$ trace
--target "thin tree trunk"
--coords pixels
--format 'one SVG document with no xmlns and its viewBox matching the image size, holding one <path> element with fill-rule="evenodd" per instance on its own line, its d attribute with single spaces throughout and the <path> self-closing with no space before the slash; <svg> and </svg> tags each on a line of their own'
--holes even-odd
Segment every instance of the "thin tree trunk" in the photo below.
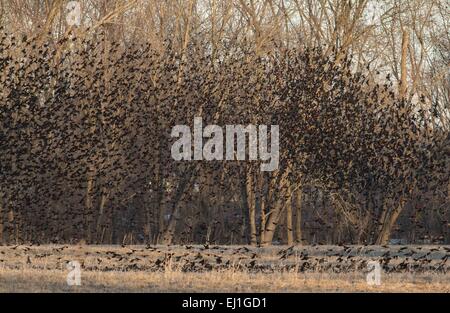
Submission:
<svg viewBox="0 0 450 313">
<path fill-rule="evenodd" d="M 260 244 L 263 245 L 265 244 L 265 232 L 266 216 L 264 206 L 265 208 L 265 201 L 263 200 L 261 208 L 261 219 L 260 236 Z"/>
<path fill-rule="evenodd" d="M 266 215 L 267 191 L 267 178 L 266 174 L 262 173 L 260 174 L 259 187 L 259 197 L 261 214 L 260 225 L 260 244 L 263 245 L 265 241 L 265 231 L 266 219 Z"/>
<path fill-rule="evenodd" d="M 447 200 L 450 204 L 450 180 L 447 186 Z M 449 225 L 450 227 L 450 224 Z"/>
<path fill-rule="evenodd" d="M 247 172 L 246 188 L 249 213 L 250 235 L 250 244 L 256 246 L 257 244 L 257 235 L 256 224 L 255 215 L 256 217 L 255 210 L 255 195 L 253 183 L 253 177 L 251 169 Z"/>
<path fill-rule="evenodd" d="M 91 171 L 88 174 L 86 191 L 85 210 L 86 208 L 85 217 L 84 225 L 85 223 L 84 236 L 87 243 L 91 243 L 91 227 L 93 215 L 93 200 L 94 180 L 94 176 Z"/>
<path fill-rule="evenodd" d="M 14 228 L 15 219 L 14 212 L 12 208 L 11 208 L 8 213 L 8 229 L 7 234 L 8 232 L 8 236 L 7 240 L 10 245 L 14 237 L 14 233 L 15 227 Z"/>
<path fill-rule="evenodd" d="M 409 33 L 405 30 L 403 30 L 402 39 L 402 45 L 401 66 L 401 75 L 400 88 L 399 92 L 401 97 L 404 98 L 406 97 L 407 89 L 407 63 L 406 65 L 407 59 L 407 54 L 409 42 Z"/>
<path fill-rule="evenodd" d="M 2 244 L 4 243 L 3 238 L 4 223 L 3 212 L 4 212 L 3 207 L 3 193 L 0 193 L 0 244 Z"/>
<path fill-rule="evenodd" d="M 247 174 L 245 170 L 241 175 L 240 180 L 240 191 L 241 197 L 242 213 L 243 217 L 242 218 L 243 226 L 244 230 L 242 236 L 246 238 L 246 240 L 251 237 L 251 233 L 250 228 L 249 226 L 251 222 L 250 213 L 250 207 L 247 186 Z"/>
<path fill-rule="evenodd" d="M 301 220 L 302 206 L 302 196 L 303 198 L 302 188 L 298 188 L 295 199 L 296 215 L 296 241 L 298 244 L 302 244 L 302 229 L 301 224 L 302 218 Z"/>
<path fill-rule="evenodd" d="M 287 207 L 286 217 L 287 237 L 287 241 L 288 245 L 292 245 L 294 243 L 293 224 L 293 212 L 292 205 L 293 207 L 292 190 L 292 185 L 290 185 L 289 190 L 290 188 L 290 193 L 288 198 Z"/>
<path fill-rule="evenodd" d="M 108 198 L 108 193 L 105 186 L 102 190 L 102 195 L 100 203 L 99 212 L 97 221 L 96 230 L 97 243 L 102 243 L 102 236 L 101 232 L 103 223 L 104 223 L 104 214 L 106 205 Z"/>
<path fill-rule="evenodd" d="M 156 198 L 155 205 L 155 209 L 157 213 L 157 220 L 158 230 L 157 235 L 156 242 L 159 242 L 161 239 L 164 231 L 165 225 L 164 221 L 165 205 L 163 205 L 163 200 L 165 192 L 162 178 L 161 175 L 158 179 L 158 185 Z"/>
<path fill-rule="evenodd" d="M 249 228 L 250 220 L 250 210 L 248 200 L 247 188 L 246 179 L 243 175 L 240 179 L 240 187 L 242 214 L 242 221 L 241 234 L 242 238 L 245 238 L 245 241 L 248 242 L 251 235 L 250 226 Z M 222 203 L 227 203 L 224 201 L 222 201 Z M 227 200 L 231 202 L 231 199 Z"/>
<path fill-rule="evenodd" d="M 152 235 L 151 222 L 151 212 L 150 207 L 148 204 L 144 204 L 145 206 L 145 227 L 144 232 L 146 236 L 146 242 L 144 243 L 150 244 L 151 242 Z"/>
</svg>

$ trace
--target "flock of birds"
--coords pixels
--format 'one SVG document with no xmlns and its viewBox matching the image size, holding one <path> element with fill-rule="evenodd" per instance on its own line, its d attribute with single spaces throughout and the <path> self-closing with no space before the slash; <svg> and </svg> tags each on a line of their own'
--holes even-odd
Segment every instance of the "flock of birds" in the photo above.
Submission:
<svg viewBox="0 0 450 313">
<path fill-rule="evenodd" d="M 385 273 L 422 273 L 447 274 L 450 269 L 450 247 L 446 246 L 321 246 L 315 245 L 307 247 L 302 246 L 259 248 L 244 246 L 220 246 L 198 245 L 174 246 L 125 246 L 121 247 L 101 246 L 65 246 L 22 246 L 0 247 L 0 266 L 9 269 L 20 269 L 27 268 L 51 270 L 65 270 L 67 263 L 74 260 L 79 260 L 82 270 L 91 271 L 153 271 L 178 270 L 184 272 L 200 272 L 230 269 L 257 273 L 294 272 L 302 273 L 311 272 L 342 273 L 363 272 L 368 270 L 368 262 L 377 260 Z"/>
<path fill-rule="evenodd" d="M 381 86 L 360 73 L 351 73 L 350 57 L 337 66 L 332 58 L 324 58 L 319 49 L 270 54 L 261 57 L 247 51 L 245 46 L 229 50 L 229 54 L 213 59 L 208 55 L 208 49 L 200 44 L 188 47 L 184 54 L 176 53 L 168 40 L 163 51 L 156 51 L 147 43 L 124 44 L 109 41 L 98 34 L 92 38 L 67 36 L 56 41 L 0 33 L 0 203 L 3 240 L 11 242 L 54 242 L 121 243 L 129 233 L 136 243 L 157 242 L 165 234 L 171 235 L 170 242 L 189 238 L 194 242 L 205 242 L 206 234 L 215 228 L 218 242 L 230 242 L 230 228 L 247 227 L 242 210 L 242 177 L 264 175 L 269 186 L 254 184 L 252 189 L 266 199 L 266 211 L 287 197 L 288 184 L 281 184 L 284 180 L 296 187 L 300 180 L 313 183 L 328 191 L 350 191 L 352 199 L 359 199 L 359 210 L 371 215 L 376 230 L 382 206 L 377 199 L 390 198 L 394 201 L 413 190 L 424 194 L 447 186 L 449 177 L 448 133 L 432 130 L 433 115 L 416 114 L 407 101 L 396 96 L 389 80 Z M 193 117 L 203 115 L 204 124 L 279 124 L 281 132 L 280 170 L 274 173 L 260 174 L 254 171 L 248 176 L 246 162 L 176 162 L 170 157 L 171 127 L 178 124 L 192 124 Z M 210 262 L 200 258 L 189 261 L 186 266 L 212 266 Z M 162 266 L 172 257 L 168 255 L 153 266 Z M 338 226 L 343 220 L 326 221 Z M 259 266 L 255 260 L 250 260 L 248 266 Z M 326 233 L 333 230 L 323 228 L 316 231 Z M 244 244 L 247 237 L 234 239 Z M 200 182 L 199 192 L 195 193 L 196 182 Z M 350 263 L 355 259 L 344 257 Z"/>
</svg>

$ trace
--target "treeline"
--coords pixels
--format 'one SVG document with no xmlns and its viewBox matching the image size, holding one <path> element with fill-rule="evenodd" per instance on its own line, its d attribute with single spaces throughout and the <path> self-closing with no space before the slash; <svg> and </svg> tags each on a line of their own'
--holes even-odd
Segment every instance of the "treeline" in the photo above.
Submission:
<svg viewBox="0 0 450 313">
<path fill-rule="evenodd" d="M 7 243 L 37 242 L 138 243 L 218 243 L 222 244 L 323 243 L 356 243 L 387 244 L 392 237 L 414 242 L 449 242 L 449 164 L 450 156 L 448 127 L 423 95 L 414 103 L 403 89 L 398 90 L 389 77 L 376 78 L 363 68 L 355 69 L 351 51 L 338 49 L 327 51 L 321 46 L 301 46 L 264 50 L 245 40 L 215 42 L 215 48 L 201 35 L 191 37 L 180 49 L 170 36 L 159 47 L 145 39 L 128 42 L 110 40 L 106 31 L 82 32 L 70 31 L 56 40 L 52 34 L 1 34 L 0 44 L 0 241 Z M 196 116 L 202 117 L 204 124 L 280 125 L 280 165 L 276 172 L 261 172 L 259 161 L 174 161 L 169 153 L 175 139 L 170 136 L 173 125 L 192 125 Z"/>
</svg>

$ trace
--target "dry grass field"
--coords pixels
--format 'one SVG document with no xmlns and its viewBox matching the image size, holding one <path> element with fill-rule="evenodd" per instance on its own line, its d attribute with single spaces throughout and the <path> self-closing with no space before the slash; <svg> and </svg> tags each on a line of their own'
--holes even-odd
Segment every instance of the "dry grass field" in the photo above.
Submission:
<svg viewBox="0 0 450 313">
<path fill-rule="evenodd" d="M 332 246 L 277 247 L 261 248 L 240 246 L 84 246 L 46 245 L 48 246 L 16 246 L 0 247 L 0 292 L 450 292 L 450 274 L 448 261 L 449 247 L 417 246 L 400 247 L 358 246 L 341 247 Z M 365 278 L 368 272 L 367 263 L 370 259 L 381 262 L 381 284 L 377 286 L 368 285 Z M 67 266 L 69 261 L 78 261 L 81 266 L 81 286 L 69 286 L 66 281 L 69 270 Z"/>
</svg>

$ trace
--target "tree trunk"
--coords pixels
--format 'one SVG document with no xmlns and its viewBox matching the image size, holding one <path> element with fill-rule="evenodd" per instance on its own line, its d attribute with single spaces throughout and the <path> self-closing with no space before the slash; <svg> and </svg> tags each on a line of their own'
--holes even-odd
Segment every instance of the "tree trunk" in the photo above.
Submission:
<svg viewBox="0 0 450 313">
<path fill-rule="evenodd" d="M 257 236 L 255 215 L 255 195 L 253 183 L 253 176 L 251 170 L 247 172 L 246 188 L 248 208 L 249 210 L 249 214 L 250 236 L 250 244 L 256 246 L 257 244 Z"/>
<path fill-rule="evenodd" d="M 262 241 L 262 246 L 264 246 L 271 245 L 276 228 L 278 225 L 279 218 L 281 210 L 283 206 L 280 200 L 279 200 L 275 202 L 274 209 L 269 212 L 268 217 L 264 231 L 264 237 Z"/>
<path fill-rule="evenodd" d="M 449 203 L 450 201 L 450 182 L 449 180 L 447 187 L 447 197 Z"/>
<path fill-rule="evenodd" d="M 261 207 L 261 211 L 260 236 L 260 244 L 263 245 L 265 244 L 265 226 L 266 222 L 265 205 L 265 200 L 262 200 Z"/>
<path fill-rule="evenodd" d="M 409 42 L 409 33 L 405 30 L 403 30 L 402 39 L 402 45 L 401 66 L 401 75 L 400 88 L 399 92 L 401 97 L 404 98 L 406 97 L 407 89 L 407 68 L 406 64 L 407 60 L 407 54 Z"/>
<path fill-rule="evenodd" d="M 261 215 L 260 222 L 260 244 L 263 245 L 265 241 L 265 236 L 266 214 L 267 192 L 267 176 L 263 173 L 261 173 L 259 183 L 258 190 L 260 206 L 260 211 Z"/>
<path fill-rule="evenodd" d="M 146 237 L 145 242 L 146 244 L 150 244 L 152 240 L 152 236 L 151 217 L 151 212 L 150 205 L 144 202 L 145 208 L 145 220 L 144 233 Z"/>
<path fill-rule="evenodd" d="M 91 243 L 91 229 L 93 214 L 93 200 L 94 194 L 93 196 L 94 186 L 94 173 L 93 175 L 92 172 L 88 173 L 87 181 L 86 194 L 85 206 L 86 212 L 85 211 L 84 231 L 84 239 L 85 239 L 87 243 Z"/>
<path fill-rule="evenodd" d="M 274 183 L 271 187 L 272 191 L 271 195 L 269 196 L 270 202 L 273 206 L 273 209 L 264 217 L 268 220 L 261 226 L 264 230 L 264 238 L 261 238 L 261 245 L 265 246 L 272 244 L 273 237 L 280 218 L 281 213 L 284 208 L 285 203 L 282 201 L 290 198 L 289 192 L 290 193 L 288 176 L 289 172 L 288 168 L 284 169 L 286 170 L 280 172 L 274 181 Z M 284 197 L 285 194 L 288 197 Z"/>
<path fill-rule="evenodd" d="M 250 222 L 250 210 L 248 201 L 248 197 L 246 185 L 246 180 L 244 176 L 242 176 L 240 180 L 241 208 L 242 217 L 241 234 L 241 238 L 243 238 L 245 242 L 249 242 L 250 234 L 250 226 L 249 228 Z M 222 203 L 221 201 L 222 204 L 229 202 L 227 201 L 232 201 L 230 197 L 226 201 L 224 196 Z M 221 213 L 222 217 L 222 222 L 224 222 L 223 211 L 222 209 Z M 224 224 L 222 224 L 222 228 Z"/>
<path fill-rule="evenodd" d="M 396 208 L 390 211 L 387 207 L 388 203 L 385 202 L 381 219 L 380 229 L 376 243 L 378 245 L 385 245 L 389 243 L 390 235 L 391 237 L 392 230 L 404 206 L 406 201 L 402 198 Z"/>
<path fill-rule="evenodd" d="M 290 186 L 290 194 L 288 198 L 286 216 L 287 237 L 287 244 L 289 245 L 293 245 L 294 241 L 293 228 L 293 220 L 292 199 L 292 186 Z"/>
<path fill-rule="evenodd" d="M 164 245 L 169 245 L 173 243 L 174 235 L 175 235 L 176 225 L 179 219 L 179 208 L 178 201 L 174 201 L 172 205 L 171 213 L 169 221 L 167 226 L 162 235 L 162 238 L 160 238 L 160 243 Z"/>
<path fill-rule="evenodd" d="M 10 244 L 11 244 L 13 239 L 14 239 L 15 229 L 15 218 L 13 209 L 10 209 L 8 212 L 8 220 L 7 243 Z"/>
<path fill-rule="evenodd" d="M 302 244 L 302 230 L 301 226 L 302 200 L 302 196 L 303 196 L 301 187 L 297 191 L 295 199 L 296 215 L 296 241 L 298 244 Z"/>
<path fill-rule="evenodd" d="M 4 194 L 0 193 L 0 245 L 4 243 L 3 238 L 4 221 L 3 214 L 4 210 L 3 209 L 3 195 Z"/>
<path fill-rule="evenodd" d="M 187 187 L 192 181 L 194 168 L 192 168 L 190 172 L 186 174 L 180 183 L 176 191 L 174 196 L 170 202 L 169 200 L 170 216 L 169 221 L 167 227 L 164 232 L 161 239 L 161 244 L 167 245 L 172 244 L 174 236 L 177 223 L 179 219 L 179 203 Z M 164 218 L 164 216 L 161 217 Z"/>
<path fill-rule="evenodd" d="M 108 198 L 108 193 L 106 188 L 105 186 L 102 190 L 102 195 L 100 203 L 98 219 L 97 218 L 96 231 L 97 243 L 101 244 L 102 242 L 102 226 L 104 223 L 104 214 L 106 205 Z"/>
</svg>

